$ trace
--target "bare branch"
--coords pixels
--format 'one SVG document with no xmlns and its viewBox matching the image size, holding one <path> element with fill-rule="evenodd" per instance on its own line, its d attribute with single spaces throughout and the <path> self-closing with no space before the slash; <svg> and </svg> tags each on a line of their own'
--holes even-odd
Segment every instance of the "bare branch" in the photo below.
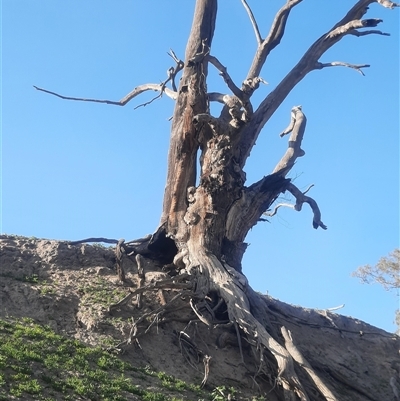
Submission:
<svg viewBox="0 0 400 401">
<path fill-rule="evenodd" d="M 226 95 L 222 97 L 217 97 L 218 101 L 222 102 L 228 107 L 231 117 L 236 120 L 241 120 L 248 121 L 253 113 L 253 108 L 249 100 L 254 91 L 259 87 L 260 82 L 267 83 L 262 78 L 258 77 L 247 79 L 242 83 L 242 88 L 240 89 L 235 85 L 227 71 L 226 67 L 222 65 L 216 57 L 209 55 L 206 59 L 218 69 L 225 82 L 234 95 L 234 96 Z"/>
<path fill-rule="evenodd" d="M 383 7 L 392 9 L 396 7 L 400 7 L 400 3 L 396 3 L 388 0 L 377 0 L 377 2 L 383 6 Z"/>
<path fill-rule="evenodd" d="M 171 81 L 171 85 L 174 92 L 177 92 L 177 88 L 175 82 L 175 78 L 178 72 L 182 70 L 184 67 L 184 62 L 178 58 L 172 49 L 169 50 L 171 51 L 166 53 L 176 62 L 176 66 L 175 67 L 171 67 L 167 72 L 168 76 L 168 79 L 164 84 L 169 80 Z"/>
<path fill-rule="evenodd" d="M 176 100 L 178 95 L 177 92 L 174 91 L 170 89 L 165 86 L 169 79 L 164 82 L 160 84 L 147 84 L 141 85 L 137 87 L 127 95 L 118 102 L 116 103 L 122 103 L 119 105 L 123 106 L 135 97 L 148 90 L 159 91 L 162 93 L 164 93 L 169 97 L 174 100 Z"/>
<path fill-rule="evenodd" d="M 328 49 L 341 40 L 344 36 L 349 35 L 361 28 L 375 27 L 383 20 L 377 19 L 369 19 L 363 20 L 359 19 L 368 11 L 368 5 L 378 0 L 359 0 L 353 8 L 329 31 L 313 43 L 296 65 L 270 94 L 263 100 L 250 121 L 242 130 L 240 144 L 240 156 L 239 163 L 242 168 L 248 156 L 257 139 L 262 128 L 286 97 L 299 82 L 310 72 L 319 68 L 320 64 L 319 59 Z M 264 61 L 260 59 L 259 50 L 255 58 L 255 62 L 256 67 L 252 68 L 249 74 L 258 74 Z M 394 8 L 389 6 L 389 3 L 384 0 L 382 5 L 388 8 Z M 281 18 L 284 19 L 288 17 L 285 13 Z M 294 3 L 289 2 L 286 6 Z M 288 9 L 284 12 L 288 13 Z"/>
<path fill-rule="evenodd" d="M 166 53 L 178 64 L 183 63 L 182 60 L 180 60 L 172 49 L 171 48 L 169 52 Z"/>
<path fill-rule="evenodd" d="M 333 38 L 337 36 L 342 36 L 349 33 L 350 32 L 355 29 L 369 27 L 375 27 L 380 23 L 384 21 L 381 19 L 367 19 L 365 20 L 353 20 L 345 24 L 337 26 L 337 27 L 332 30 L 326 35 L 327 39 L 329 38 Z"/>
<path fill-rule="evenodd" d="M 305 155 L 304 149 L 301 149 L 301 145 L 305 130 L 307 120 L 302 110 L 301 106 L 296 106 L 292 108 L 291 115 L 291 121 L 289 125 L 280 135 L 282 137 L 287 134 L 291 133 L 288 143 L 288 148 L 285 154 L 279 162 L 273 171 L 273 173 L 278 173 L 284 176 L 288 175 L 287 174 L 294 165 L 297 158 Z"/>
<path fill-rule="evenodd" d="M 103 243 L 114 244 L 118 244 L 119 240 L 114 239 L 110 239 L 101 237 L 90 237 L 92 238 L 82 239 L 84 240 L 70 241 L 67 243 L 70 245 L 77 245 L 79 244 L 92 242 L 97 243 Z"/>
<path fill-rule="evenodd" d="M 337 62 L 323 63 L 317 62 L 315 68 L 318 69 L 322 69 L 326 67 L 329 67 L 342 66 L 354 69 L 360 73 L 361 75 L 365 76 L 364 71 L 363 73 L 362 68 L 367 68 L 371 66 L 368 64 L 361 64 L 357 65 L 351 64 L 345 62 L 335 61 Z"/>
<path fill-rule="evenodd" d="M 249 16 L 250 19 L 255 33 L 258 45 L 261 45 L 262 41 L 262 38 L 256 21 L 253 13 L 251 9 L 246 0 L 241 0 L 244 7 Z"/>
<path fill-rule="evenodd" d="M 215 101 L 224 104 L 226 104 L 225 97 L 228 96 L 228 95 L 216 92 L 211 92 L 207 94 L 209 102 L 210 101 Z"/>
<path fill-rule="evenodd" d="M 341 309 L 346 305 L 344 304 L 342 304 L 338 306 L 325 309 L 325 311 L 330 311 L 328 312 L 335 311 Z"/>
<path fill-rule="evenodd" d="M 295 209 L 295 205 L 293 204 L 283 203 L 279 203 L 281 204 L 276 205 L 273 211 L 272 212 L 268 211 L 263 213 L 263 215 L 265 215 L 269 217 L 273 217 L 277 212 L 279 208 L 283 207 L 287 207 L 293 209 Z"/>
<path fill-rule="evenodd" d="M 135 107 L 135 109 L 139 107 L 145 106 L 151 103 L 155 100 L 162 97 L 164 93 L 173 100 L 176 100 L 178 96 L 175 80 L 176 74 L 183 69 L 184 65 L 183 60 L 182 62 L 171 49 L 167 54 L 175 60 L 177 66 L 169 68 L 167 72 L 168 78 L 163 82 L 159 84 L 144 84 L 135 88 L 127 95 L 119 101 L 103 100 L 99 99 L 85 98 L 71 97 L 58 94 L 58 93 L 34 86 L 35 89 L 58 97 L 65 100 L 81 101 L 90 102 L 103 103 L 113 105 L 124 106 L 135 97 L 146 91 L 152 90 L 161 92 L 151 100 Z M 166 87 L 166 85 L 170 80 L 173 90 Z"/>
<path fill-rule="evenodd" d="M 310 184 L 308 188 L 303 192 L 303 196 L 304 195 L 308 192 L 309 192 L 309 191 L 313 186 L 314 188 L 314 184 Z"/>
<path fill-rule="evenodd" d="M 150 100 L 141 104 L 138 105 L 134 107 L 134 110 L 138 109 L 140 107 L 144 107 L 150 104 L 154 101 L 162 97 L 163 91 L 161 91 L 160 94 L 159 94 Z"/>
<path fill-rule="evenodd" d="M 324 225 L 321 220 L 321 214 L 318 206 L 315 200 L 310 197 L 304 195 L 312 188 L 313 184 L 308 187 L 306 191 L 302 192 L 295 186 L 291 182 L 286 189 L 293 194 L 296 199 L 296 204 L 283 203 L 277 204 L 272 212 L 270 211 L 265 212 L 262 214 L 269 217 L 273 217 L 277 213 L 278 209 L 282 207 L 287 207 L 299 211 L 302 209 L 302 204 L 305 202 L 309 204 L 314 214 L 313 222 L 313 226 L 316 230 L 319 226 L 320 227 L 325 230 L 328 228 Z"/>
<path fill-rule="evenodd" d="M 280 9 L 276 15 L 267 38 L 259 44 L 258 48 L 249 71 L 247 77 L 248 78 L 253 78 L 259 76 L 262 68 L 265 62 L 267 57 L 272 50 L 277 46 L 278 46 L 284 34 L 285 29 L 287 20 L 289 16 L 290 10 L 303 0 L 288 0 L 286 4 Z"/>
<path fill-rule="evenodd" d="M 350 32 L 349 33 L 349 34 L 357 37 L 360 37 L 372 34 L 376 34 L 384 36 L 390 36 L 390 34 L 388 33 L 383 32 L 379 30 L 375 30 L 361 31 L 355 30 Z"/>
<path fill-rule="evenodd" d="M 313 226 L 316 230 L 319 226 L 326 231 L 327 227 L 321 220 L 321 213 L 319 208 L 315 200 L 301 192 L 293 183 L 289 183 L 287 189 L 296 199 L 296 203 L 294 207 L 295 211 L 301 211 L 303 203 L 308 203 L 310 206 L 314 214 L 313 221 Z"/>
<path fill-rule="evenodd" d="M 234 95 L 238 97 L 239 99 L 243 99 L 243 92 L 235 85 L 227 71 L 227 68 L 221 64 L 219 60 L 215 57 L 210 55 L 208 55 L 207 60 L 216 68 L 220 71 L 220 74 L 223 78 L 225 82 Z"/>
<path fill-rule="evenodd" d="M 104 100 L 88 98 L 82 98 L 65 96 L 36 86 L 33 87 L 38 90 L 58 97 L 65 100 L 81 101 L 90 102 L 103 103 L 113 105 L 124 106 L 131 100 L 142 93 L 149 90 L 158 91 L 165 94 L 172 99 L 176 100 L 177 96 L 177 93 L 168 88 L 165 87 L 165 84 L 145 84 L 137 87 L 127 95 L 119 101 Z"/>
</svg>

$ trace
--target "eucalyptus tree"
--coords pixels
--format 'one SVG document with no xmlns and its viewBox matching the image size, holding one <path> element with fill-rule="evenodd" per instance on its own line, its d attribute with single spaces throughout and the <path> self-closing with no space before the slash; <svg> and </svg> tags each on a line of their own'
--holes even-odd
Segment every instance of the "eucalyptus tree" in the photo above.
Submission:
<svg viewBox="0 0 400 401">
<path fill-rule="evenodd" d="M 301 106 L 294 106 L 291 111 L 290 125 L 279 135 L 289 135 L 288 147 L 274 169 L 254 183 L 247 184 L 244 169 L 251 151 L 264 127 L 295 86 L 312 71 L 338 66 L 351 68 L 360 72 L 369 65 L 356 65 L 344 62 L 322 62 L 321 58 L 327 50 L 347 36 L 387 35 L 376 28 L 383 20 L 364 17 L 373 2 L 391 10 L 400 5 L 389 0 L 358 0 L 335 25 L 315 41 L 276 87 L 256 106 L 252 101 L 252 96 L 262 83 L 261 72 L 271 53 L 281 43 L 292 10 L 301 4 L 302 0 L 287 0 L 276 14 L 269 32 L 264 37 L 257 24 L 256 19 L 246 0 L 241 0 L 255 32 L 257 48 L 247 73 L 241 83 L 234 82 L 225 66 L 213 52 L 212 45 L 217 15 L 217 0 L 196 0 L 192 26 L 187 42 L 184 61 L 171 51 L 175 65 L 169 69 L 167 79 L 160 84 L 142 84 L 120 101 L 69 98 L 41 88 L 36 88 L 67 99 L 103 102 L 122 106 L 145 91 L 154 90 L 175 100 L 175 106 L 172 121 L 163 209 L 159 226 L 153 235 L 131 242 L 120 241 L 117 247 L 117 259 L 121 260 L 121 249 L 128 253 L 157 256 L 169 261 L 176 274 L 173 281 L 156 283 L 152 288 L 174 288 L 183 291 L 198 319 L 210 326 L 218 323 L 218 310 L 225 310 L 225 317 L 252 346 L 261 371 L 265 370 L 264 353 L 276 359 L 276 376 L 283 399 L 308 399 L 307 393 L 297 376 L 294 367 L 295 353 L 291 352 L 289 336 L 284 327 L 281 334 L 273 329 L 262 297 L 252 290 L 242 272 L 241 263 L 246 247 L 245 239 L 250 229 L 267 215 L 274 216 L 280 207 L 290 206 L 299 212 L 306 203 L 312 210 L 314 229 L 328 229 L 321 219 L 321 212 L 315 200 L 297 187 L 288 176 L 297 159 L 305 155 L 302 145 L 307 120 Z M 226 93 L 211 92 L 207 81 L 209 68 L 216 68 L 226 84 Z M 290 192 L 297 201 L 294 205 L 274 204 L 280 194 Z M 315 385 L 327 400 L 337 399 L 314 375 Z M 212 102 L 222 103 L 222 110 L 219 116 L 211 115 L 210 106 Z M 122 268 L 119 276 L 124 279 Z"/>
</svg>

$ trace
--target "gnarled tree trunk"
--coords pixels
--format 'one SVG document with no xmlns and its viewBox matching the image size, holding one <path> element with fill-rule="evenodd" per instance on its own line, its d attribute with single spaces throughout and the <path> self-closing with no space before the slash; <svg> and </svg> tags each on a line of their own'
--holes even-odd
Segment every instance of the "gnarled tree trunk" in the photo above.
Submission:
<svg viewBox="0 0 400 401">
<path fill-rule="evenodd" d="M 259 48 L 247 77 L 240 89 L 232 82 L 226 70 L 217 59 L 210 54 L 217 11 L 217 0 L 197 0 L 192 28 L 187 45 L 182 77 L 179 86 L 173 119 L 168 162 L 168 172 L 161 225 L 167 236 L 174 240 L 178 250 L 174 260 L 176 266 L 190 274 L 194 289 L 191 304 L 197 315 L 205 323 L 211 325 L 215 323 L 211 304 L 201 310 L 197 306 L 203 305 L 210 294 L 216 294 L 226 306 L 229 321 L 238 326 L 255 349 L 263 348 L 274 356 L 278 364 L 277 381 L 281 386 L 285 400 L 295 399 L 308 400 L 307 396 L 294 370 L 292 357 L 281 342 L 281 337 L 275 338 L 266 330 L 265 316 L 254 316 L 252 310 L 256 310 L 260 299 L 249 288 L 246 278 L 241 274 L 241 260 L 246 248 L 245 237 L 250 229 L 270 207 L 280 194 L 288 190 L 297 198 L 295 209 L 299 211 L 304 202 L 308 202 L 314 212 L 313 227 L 327 229 L 322 222 L 319 209 L 315 201 L 302 193 L 285 177 L 294 164 L 296 158 L 304 155 L 301 144 L 305 129 L 306 119 L 299 105 L 293 108 L 291 123 L 281 136 L 291 132 L 288 150 L 272 173 L 249 187 L 245 186 L 245 175 L 243 167 L 261 129 L 296 84 L 310 71 L 325 67 L 318 60 L 323 53 L 345 35 L 363 27 L 376 26 L 379 20 L 359 20 L 372 1 L 361 1 L 333 28 L 314 43 L 295 67 L 271 93 L 254 113 L 250 101 L 250 97 L 261 81 L 258 75 L 269 53 L 280 41 L 291 9 L 301 1 L 290 1 L 279 11 L 269 36 L 263 41 L 259 35 Z M 233 95 L 208 94 L 206 82 L 209 63 L 216 66 L 232 91 Z M 209 100 L 216 100 L 224 103 L 223 111 L 218 118 L 210 116 Z M 200 152 L 200 163 L 199 182 L 196 186 L 196 167 L 198 152 Z M 334 400 L 333 395 L 329 392 L 329 399 Z M 363 66 L 348 66 L 359 69 Z M 253 20 L 256 33 L 258 28 Z"/>
<path fill-rule="evenodd" d="M 247 296 L 248 284 L 241 272 L 241 260 L 246 247 L 244 240 L 249 230 L 287 187 L 290 181 L 284 177 L 290 167 L 280 168 L 274 173 L 249 188 L 244 187 L 245 175 L 242 169 L 240 147 L 242 131 L 251 117 L 245 107 L 245 90 L 241 91 L 240 98 L 225 106 L 220 118 L 216 119 L 210 115 L 206 82 L 208 66 L 217 10 L 217 0 L 198 0 L 191 32 L 187 46 L 183 72 L 173 118 L 168 164 L 168 173 L 161 224 L 167 235 L 175 241 L 178 251 L 173 264 L 192 275 L 195 287 L 192 299 L 192 306 L 202 321 L 210 325 L 215 323 L 211 307 L 200 312 L 196 305 L 204 303 L 207 295 L 214 292 L 226 304 L 229 320 L 240 327 L 254 347 L 265 347 L 275 356 L 279 368 L 278 376 L 285 393 L 285 399 L 293 399 L 296 392 L 304 401 L 307 397 L 294 371 L 291 357 L 284 347 L 277 342 L 251 313 L 251 302 Z M 195 187 L 197 155 L 200 151 L 200 182 Z M 280 162 L 285 164 L 288 159 L 293 166 L 297 150 L 293 148 L 290 155 Z M 305 123 L 301 126 L 302 134 L 291 143 L 301 143 Z M 257 77 L 251 77 L 248 91 L 253 91 L 251 80 Z M 257 303 L 257 298 L 253 296 L 252 301 Z"/>
<path fill-rule="evenodd" d="M 289 206 L 300 212 L 303 203 L 308 203 L 313 212 L 313 227 L 326 229 L 317 203 L 286 178 L 297 158 L 305 155 L 301 145 L 306 126 L 306 119 L 300 105 L 292 108 L 290 126 L 282 132 L 281 137 L 290 133 L 287 150 L 272 172 L 249 186 L 245 186 L 246 176 L 243 170 L 247 159 L 262 129 L 289 93 L 309 72 L 333 66 L 346 66 L 361 72 L 366 65 L 355 65 L 342 62 L 322 63 L 318 60 L 331 47 L 347 35 L 360 36 L 383 33 L 374 29 L 382 21 L 378 19 L 362 19 L 371 3 L 378 3 L 387 9 L 400 6 L 389 0 L 359 0 L 336 25 L 314 42 L 295 66 L 254 110 L 250 99 L 263 80 L 259 75 L 270 53 L 281 41 L 290 13 L 302 0 L 288 0 L 278 12 L 267 37 L 262 38 L 254 17 L 246 1 L 242 0 L 251 20 L 256 36 L 258 47 L 248 73 L 240 88 L 233 82 L 226 69 L 211 52 L 217 12 L 217 0 L 197 0 L 194 17 L 183 63 L 171 52 L 178 65 L 170 70 L 169 78 L 160 85 L 150 84 L 139 86 L 119 102 L 101 101 L 122 106 L 145 90 L 157 90 L 176 100 L 172 124 L 168 163 L 168 169 L 161 221 L 157 234 L 129 244 L 125 247 L 137 254 L 157 253 L 173 260 L 174 267 L 180 274 L 173 284 L 190 295 L 190 304 L 197 317 L 204 323 L 210 325 L 219 323 L 214 312 L 223 305 L 227 319 L 250 343 L 258 360 L 259 370 L 268 373 L 264 361 L 264 353 L 276 359 L 277 371 L 273 374 L 280 393 L 279 400 L 309 399 L 295 372 L 291 353 L 300 364 L 305 364 L 304 359 L 298 352 L 284 328 L 281 333 L 270 325 L 267 313 L 260 298 L 249 286 L 241 271 L 241 261 L 246 248 L 245 238 L 248 232 L 265 214 L 273 216 L 281 206 Z M 210 66 L 218 69 L 231 93 L 225 94 L 210 92 L 207 87 L 207 74 Z M 305 366 L 321 396 L 328 400 L 337 399 L 311 370 L 311 366 Z M 280 204 L 269 210 L 279 195 L 288 190 L 296 199 L 296 205 Z M 222 114 L 218 117 L 211 116 L 209 105 L 213 100 L 223 104 Z M 174 82 L 177 73 L 183 70 L 178 89 Z M 171 285 L 170 281 L 151 288 L 166 288 L 160 285 Z M 196 171 L 198 158 L 200 162 L 200 172 Z M 172 89 L 165 87 L 170 80 Z M 124 245 L 120 241 L 117 250 Z M 97 100 L 69 98 L 75 100 Z"/>
</svg>

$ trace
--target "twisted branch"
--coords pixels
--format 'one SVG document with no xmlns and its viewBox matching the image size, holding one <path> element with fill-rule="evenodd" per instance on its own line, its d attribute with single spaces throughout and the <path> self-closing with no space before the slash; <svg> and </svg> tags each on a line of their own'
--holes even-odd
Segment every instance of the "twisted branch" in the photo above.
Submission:
<svg viewBox="0 0 400 401">
<path fill-rule="evenodd" d="M 314 214 L 313 222 L 313 226 L 316 230 L 319 226 L 326 231 L 327 227 L 321 220 L 321 213 L 316 201 L 312 198 L 304 195 L 315 185 L 311 185 L 305 190 L 307 191 L 301 192 L 293 183 L 289 183 L 286 189 L 290 192 L 295 196 L 296 200 L 296 204 L 281 203 L 275 206 L 274 211 L 268 211 L 262 214 L 272 218 L 277 212 L 279 208 L 283 207 L 287 207 L 295 210 L 300 211 L 304 202 L 309 204 Z"/>
<path fill-rule="evenodd" d="M 315 200 L 299 190 L 293 183 L 289 183 L 287 189 L 296 199 L 296 203 L 294 207 L 295 211 L 301 211 L 303 203 L 308 203 L 312 210 L 314 215 L 313 220 L 313 226 L 316 230 L 319 226 L 326 231 L 327 227 L 321 220 L 321 213 L 319 208 Z"/>
</svg>

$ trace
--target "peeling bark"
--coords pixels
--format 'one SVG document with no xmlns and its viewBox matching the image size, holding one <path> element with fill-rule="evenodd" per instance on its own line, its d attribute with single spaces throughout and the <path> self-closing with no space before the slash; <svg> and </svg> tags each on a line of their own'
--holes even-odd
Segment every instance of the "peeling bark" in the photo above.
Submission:
<svg viewBox="0 0 400 401">
<path fill-rule="evenodd" d="M 353 64 L 337 61 L 324 63 L 319 60 L 323 54 L 347 35 L 364 36 L 372 34 L 388 35 L 374 28 L 381 23 L 381 19 L 362 19 L 373 2 L 392 10 L 400 5 L 388 0 L 359 0 L 336 25 L 315 41 L 283 79 L 254 110 L 251 97 L 264 80 L 259 76 L 268 56 L 282 41 L 291 10 L 303 0 L 290 0 L 277 12 L 268 35 L 263 39 L 255 18 L 246 0 L 241 0 L 254 29 L 258 46 L 248 73 L 240 86 L 234 83 L 226 68 L 211 52 L 217 12 L 217 0 L 197 0 L 191 29 L 183 63 L 171 50 L 170 55 L 177 64 L 168 70 L 168 78 L 161 85 L 149 84 L 139 86 L 120 101 L 114 101 L 67 97 L 41 88 L 34 88 L 65 99 L 98 102 L 123 106 L 143 91 L 154 90 L 175 100 L 168 158 L 168 168 L 162 215 L 159 227 L 153 235 L 126 243 L 121 239 L 117 246 L 117 266 L 120 279 L 125 281 L 121 255 L 135 255 L 139 268 L 140 286 L 117 304 L 110 306 L 110 311 L 129 301 L 136 295 L 138 308 L 142 303 L 141 294 L 149 290 L 172 289 L 179 292 L 157 310 L 145 313 L 133 324 L 127 343 L 131 343 L 138 336 L 138 324 L 146 318 L 172 307 L 172 303 L 185 296 L 192 311 L 201 322 L 210 326 L 220 323 L 215 315 L 216 307 L 225 306 L 228 322 L 237 329 L 238 337 L 244 336 L 252 348 L 258 370 L 253 374 L 273 377 L 279 400 L 310 400 L 294 369 L 296 362 L 309 373 L 320 393 L 328 400 L 336 400 L 294 345 L 289 333 L 283 328 L 282 335 L 275 330 L 269 319 L 268 309 L 261 297 L 250 288 L 246 278 L 241 272 L 241 261 L 247 246 L 245 242 L 247 233 L 264 215 L 273 216 L 281 206 L 288 206 L 300 212 L 304 203 L 308 203 L 313 213 L 313 228 L 328 228 L 321 220 L 321 212 L 316 201 L 302 192 L 286 178 L 298 158 L 306 155 L 301 146 L 306 126 L 306 118 L 300 106 L 293 107 L 289 127 L 282 132 L 281 136 L 289 134 L 288 148 L 272 173 L 247 186 L 243 168 L 261 130 L 294 87 L 311 71 L 337 66 L 349 67 L 361 73 L 368 64 Z M 176 277 L 145 286 L 140 254 L 164 259 Z M 207 77 L 209 63 L 218 69 L 227 86 L 228 94 L 208 92 Z M 271 213 L 271 208 L 282 192 L 289 191 L 296 199 L 296 205 L 277 204 Z M 210 115 L 209 101 L 216 101 L 224 104 L 221 115 L 217 117 Z M 205 360 L 205 382 L 208 376 L 209 360 Z M 175 82 L 178 71 L 182 73 L 178 89 Z M 200 153 L 200 172 L 196 171 L 197 157 Z M 273 365 L 267 365 L 267 361 L 274 360 Z M 215 306 L 210 300 L 218 299 Z"/>
</svg>

